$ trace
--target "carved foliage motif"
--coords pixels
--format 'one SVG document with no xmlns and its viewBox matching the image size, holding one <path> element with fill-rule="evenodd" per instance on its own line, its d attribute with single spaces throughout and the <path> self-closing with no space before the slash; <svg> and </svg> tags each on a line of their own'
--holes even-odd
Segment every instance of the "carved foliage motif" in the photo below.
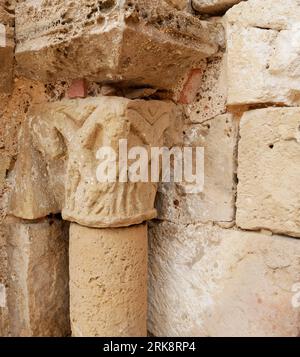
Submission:
<svg viewBox="0 0 300 357">
<path fill-rule="evenodd" d="M 141 223 L 145 220 L 154 218 L 156 214 L 154 203 L 157 187 L 155 183 L 133 182 L 112 182 L 102 183 L 97 180 L 96 173 L 99 162 L 95 157 L 100 147 L 109 146 L 118 153 L 120 139 L 128 139 L 128 149 L 134 146 L 143 146 L 149 151 L 152 146 L 160 146 L 163 142 L 163 135 L 169 124 L 169 120 L 173 110 L 173 104 L 156 101 L 144 101 L 140 100 L 132 101 L 124 98 L 106 97 L 74 100 L 67 100 L 57 103 L 51 103 L 46 106 L 36 106 L 28 116 L 27 120 L 22 129 L 20 155 L 14 171 L 15 186 L 11 198 L 11 213 L 16 216 L 27 219 L 36 219 L 51 213 L 57 213 L 61 211 L 63 218 L 84 225 L 92 227 L 115 227 Z"/>
</svg>

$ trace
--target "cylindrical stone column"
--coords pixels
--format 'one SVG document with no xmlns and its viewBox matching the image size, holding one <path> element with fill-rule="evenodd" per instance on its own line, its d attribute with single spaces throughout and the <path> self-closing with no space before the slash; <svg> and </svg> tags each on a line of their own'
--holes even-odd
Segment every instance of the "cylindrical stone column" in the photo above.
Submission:
<svg viewBox="0 0 300 357">
<path fill-rule="evenodd" d="M 70 307 L 72 334 L 75 337 L 113 336 L 120 337 L 138 337 L 147 335 L 147 223 L 130 227 L 99 229 L 84 227 L 74 223 L 70 226 Z"/>
</svg>

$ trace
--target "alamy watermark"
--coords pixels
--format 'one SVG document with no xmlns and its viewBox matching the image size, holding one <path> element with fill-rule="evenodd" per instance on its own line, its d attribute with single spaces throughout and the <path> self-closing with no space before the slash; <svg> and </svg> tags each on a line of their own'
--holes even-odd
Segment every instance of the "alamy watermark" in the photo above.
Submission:
<svg viewBox="0 0 300 357">
<path fill-rule="evenodd" d="M 136 146 L 129 149 L 127 139 L 120 139 L 118 144 L 118 154 L 111 146 L 103 146 L 96 152 L 96 157 L 100 164 L 97 166 L 96 175 L 98 182 L 105 183 L 121 182 L 122 183 L 131 182 L 136 183 L 141 182 L 145 183 L 149 182 L 156 183 L 160 182 L 165 183 L 184 183 L 185 187 L 186 193 L 199 193 L 203 191 L 204 183 L 204 147 L 174 147 L 170 148 L 164 147 L 152 147 L 148 149 L 142 146 Z"/>
</svg>

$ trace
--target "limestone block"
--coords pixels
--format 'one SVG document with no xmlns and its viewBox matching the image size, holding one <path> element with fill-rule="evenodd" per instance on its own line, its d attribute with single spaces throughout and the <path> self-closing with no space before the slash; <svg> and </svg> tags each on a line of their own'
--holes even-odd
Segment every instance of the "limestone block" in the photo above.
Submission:
<svg viewBox="0 0 300 357">
<path fill-rule="evenodd" d="M 62 169 L 60 173 L 57 169 L 50 178 L 49 176 L 49 166 L 37 148 L 33 145 L 31 121 L 25 120 L 20 130 L 19 149 L 18 158 L 13 172 L 12 183 L 13 188 L 10 194 L 9 207 L 9 212 L 16 217 L 27 219 L 35 219 L 42 218 L 52 213 L 59 213 L 63 200 L 62 196 L 60 201 L 56 192 L 64 192 L 61 188 L 62 184 L 59 185 L 59 178 L 64 181 L 64 168 L 65 160 L 58 157 L 54 164 Z M 53 144 L 49 141 L 53 138 L 44 136 L 45 144 L 48 144 L 50 149 Z M 43 104 L 41 107 L 46 108 Z"/>
<path fill-rule="evenodd" d="M 162 146 L 164 134 L 174 116 L 175 105 L 167 102 L 157 101 L 132 100 L 115 97 L 100 97 L 76 100 L 65 100 L 60 102 L 38 105 L 30 112 L 23 128 L 21 147 L 26 149 L 20 153 L 15 169 L 15 185 L 11 196 L 10 213 L 15 216 L 26 219 L 36 219 L 52 213 L 62 212 L 63 218 L 84 225 L 93 227 L 124 226 L 141 223 L 156 216 L 154 206 L 157 184 L 150 182 L 120 182 L 121 173 L 119 171 L 116 182 L 98 182 L 96 174 L 100 160 L 96 159 L 99 148 L 109 146 L 119 154 L 119 140 L 128 139 L 128 149 L 139 145 L 150 151 L 151 146 Z M 129 164 L 124 176 L 128 177 Z"/>
<path fill-rule="evenodd" d="M 292 303 L 294 295 L 293 286 L 300 281 L 300 242 L 283 236 L 270 236 L 266 234 L 222 229 L 216 226 L 204 225 L 180 225 L 165 222 L 152 224 L 149 228 L 150 251 L 149 260 L 149 314 L 148 319 L 149 331 L 156 336 L 193 336 L 208 337 L 277 336 L 281 337 L 299 336 L 300 324 L 300 310 L 294 307 Z"/>
<path fill-rule="evenodd" d="M 138 337 L 147 335 L 146 319 L 147 315 L 147 224 L 127 228 L 105 229 L 94 229 L 81 226 L 73 223 L 70 229 L 70 304 L 72 333 L 75 338 L 84 336 L 93 337 L 97 336 L 104 337 Z"/>
<path fill-rule="evenodd" d="M 237 122 L 233 116 L 229 114 L 217 116 L 217 117 L 202 124 L 187 126 L 184 131 L 185 135 L 185 146 L 200 147 L 204 147 L 204 187 L 203 192 L 197 193 L 187 193 L 186 187 L 187 183 L 165 183 L 161 185 L 156 201 L 156 206 L 158 210 L 158 217 L 169 221 L 189 224 L 197 222 L 206 222 L 210 221 L 225 222 L 232 222 L 235 218 L 235 198 L 236 186 L 235 182 L 236 164 L 236 151 L 238 130 L 237 129 Z"/>
<path fill-rule="evenodd" d="M 7 93 L 0 93 L 0 299 L 3 303 L 0 309 L 0 336 L 9 336 L 9 315 L 7 303 L 8 281 L 8 276 L 7 249 L 5 227 L 1 224 L 6 214 L 8 201 L 8 194 L 11 187 L 14 183 L 9 181 L 10 171 L 14 163 L 14 159 L 17 155 L 18 132 L 22 121 L 29 106 L 33 103 L 41 102 L 44 92 L 44 87 L 34 82 L 22 79 L 14 80 L 14 85 L 11 94 Z M 21 151 L 25 149 L 23 147 Z"/>
<path fill-rule="evenodd" d="M 0 3 L 0 92 L 8 93 L 11 89 L 13 65 L 14 57 L 14 33 L 13 26 L 14 22 L 13 7 L 14 6 L 13 1 L 5 1 L 1 0 Z"/>
<path fill-rule="evenodd" d="M 237 224 L 241 227 L 247 229 L 267 229 L 273 232 L 285 234 L 300 238 L 300 210 L 299 206 L 300 194 L 299 184 L 300 176 L 300 108 L 270 108 L 246 112 L 242 118 L 240 131 L 241 139 L 239 145 L 238 174 L 239 179 L 237 201 Z"/>
<path fill-rule="evenodd" d="M 227 12 L 226 17 L 227 43 L 228 105 L 258 104 L 263 103 L 274 103 L 292 106 L 300 104 L 300 62 L 299 58 L 300 48 L 300 4 L 295 0 L 284 1 L 278 0 L 251 0 L 241 3 Z"/>
<path fill-rule="evenodd" d="M 237 22 L 244 26 L 256 27 L 275 30 L 283 30 L 289 28 L 297 27 L 299 23 L 300 8 L 299 5 L 298 0 L 248 0 L 242 2 L 228 11 L 226 15 L 228 22 Z"/>
<path fill-rule="evenodd" d="M 32 78 L 44 81 L 52 81 L 56 79 L 68 79 L 85 78 L 93 81 L 122 82 L 126 85 L 148 85 L 164 89 L 171 89 L 179 83 L 192 68 L 197 68 L 198 61 L 215 53 L 217 47 L 209 30 L 200 20 L 185 12 L 179 11 L 165 1 L 157 0 L 102 0 L 97 2 L 90 0 L 43 2 L 20 1 L 16 9 L 16 39 L 17 43 L 16 56 L 20 72 Z"/>
<path fill-rule="evenodd" d="M 68 277 L 68 225 L 55 218 L 43 220 L 35 223 L 23 221 L 11 218 L 6 222 L 9 268 L 8 297 L 8 303 L 10 322 L 10 335 L 15 336 L 53 336 L 57 337 L 69 335 L 69 300 Z"/>
<path fill-rule="evenodd" d="M 210 14 L 212 15 L 221 13 L 243 0 L 192 0 L 192 7 L 197 11 L 201 13 Z"/>
</svg>

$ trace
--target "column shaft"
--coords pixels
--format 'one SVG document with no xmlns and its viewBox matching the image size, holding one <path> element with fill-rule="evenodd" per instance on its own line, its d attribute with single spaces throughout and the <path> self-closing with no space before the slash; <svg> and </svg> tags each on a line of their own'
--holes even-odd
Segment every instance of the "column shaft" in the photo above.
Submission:
<svg viewBox="0 0 300 357">
<path fill-rule="evenodd" d="M 143 224 L 126 228 L 104 229 L 87 228 L 74 223 L 70 226 L 70 302 L 72 333 L 74 337 L 87 336 L 110 336 L 125 337 L 146 336 L 147 332 L 146 320 L 147 312 L 147 225 Z"/>
</svg>

